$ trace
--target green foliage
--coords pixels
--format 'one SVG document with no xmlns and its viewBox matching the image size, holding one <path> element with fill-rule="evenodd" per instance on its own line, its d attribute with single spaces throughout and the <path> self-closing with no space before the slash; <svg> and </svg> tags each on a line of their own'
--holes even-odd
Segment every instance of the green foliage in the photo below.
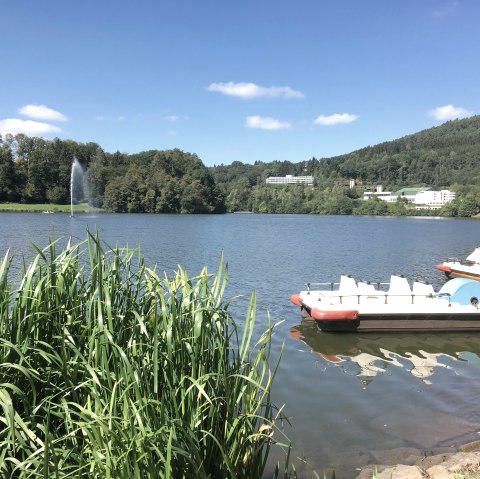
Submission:
<svg viewBox="0 0 480 479">
<path fill-rule="evenodd" d="M 418 215 L 440 214 L 446 216 L 470 216 L 480 212 L 480 193 L 477 188 L 480 184 L 480 115 L 465 119 L 448 122 L 436 128 L 432 128 L 397 140 L 362 149 L 348 154 L 319 160 L 315 158 L 303 163 L 276 162 L 251 165 L 235 162 L 229 166 L 220 165 L 211 169 L 217 183 L 225 194 L 227 211 L 286 212 L 327 214 Z M 450 188 L 457 193 L 457 201 L 447 205 L 440 211 L 414 210 L 403 203 L 366 202 L 357 199 L 361 194 L 335 186 L 336 181 L 354 179 L 369 185 L 383 184 L 386 188 L 393 191 L 406 186 L 427 186 L 435 188 Z M 268 176 L 283 176 L 287 174 L 299 175 L 304 174 L 315 175 L 318 186 L 311 192 L 296 186 L 266 186 L 265 181 Z M 465 197 L 470 192 L 470 197 Z"/>
<path fill-rule="evenodd" d="M 470 217 L 476 215 L 480 212 L 480 194 L 471 191 L 459 199 L 456 203 L 457 207 L 457 216 L 464 217 Z"/>
<path fill-rule="evenodd" d="M 11 151 L 9 142 L 7 141 L 3 142 L 0 135 L 0 201 L 15 201 L 17 196 L 15 190 L 15 165 Z"/>
<path fill-rule="evenodd" d="M 269 326 L 254 345 L 253 338 L 255 323 L 255 295 L 251 298 L 242 333 L 228 311 L 228 303 L 223 300 L 227 269 L 220 264 L 219 273 L 213 277 L 204 269 L 197 278 L 191 278 L 180 268 L 170 280 L 146 266 L 138 250 L 103 250 L 98 237 L 89 236 L 86 242 L 68 246 L 59 252 L 54 241 L 25 269 L 19 289 L 8 282 L 11 258 L 5 257 L 0 269 L 0 476 L 20 478 L 192 478 L 261 478 L 264 471 L 269 451 L 278 432 L 276 421 L 279 414 L 270 403 L 270 390 L 278 364 L 271 370 L 269 366 L 271 339 L 275 326 Z"/>
<path fill-rule="evenodd" d="M 70 202 L 70 193 L 65 187 L 59 186 L 54 186 L 46 189 L 46 198 L 50 204 L 64 204 Z"/>
<path fill-rule="evenodd" d="M 362 201 L 359 205 L 354 212 L 357 215 L 370 215 L 381 216 L 389 214 L 389 207 L 390 205 L 383 201 L 377 198 L 373 198 L 366 201 Z"/>
<path fill-rule="evenodd" d="M 18 201 L 22 203 L 68 201 L 71 164 L 75 156 L 87 170 L 89 190 L 88 198 L 91 205 L 115 212 L 176 213 L 216 213 L 246 211 L 265 213 L 366 214 L 414 214 L 406 205 L 364 204 L 359 197 L 362 193 L 335 186 L 352 178 L 369 186 L 381 184 L 391 191 L 407 186 L 426 186 L 440 189 L 449 188 L 457 193 L 457 201 L 443 208 L 439 213 L 445 216 L 472 216 L 480 212 L 480 115 L 466 119 L 451 121 L 435 128 L 336 157 L 310 160 L 297 163 L 282 161 L 248 164 L 237 161 L 228 166 L 222 165 L 206 168 L 197 155 L 176 149 L 163 151 L 153 150 L 132 155 L 105 152 L 95 143 L 82 144 L 56 139 L 50 142 L 39 138 L 29 138 L 24 135 L 6 136 L 0 143 L 0 201 Z M 317 182 L 315 188 L 297 185 L 283 186 L 266 185 L 265 181 L 268 176 L 286 176 L 306 174 L 316 176 Z M 426 210 L 415 214 L 433 214 Z"/>
<path fill-rule="evenodd" d="M 322 160 L 313 171 L 326 177 L 351 178 L 374 184 L 383 184 L 387 186 L 426 185 L 439 188 L 451 185 L 456 182 L 461 184 L 480 185 L 480 172 L 478 168 L 480 157 L 480 116 L 474 116 L 467 119 L 450 121 L 438 127 L 429 129 L 400 139 L 365 148 L 348 154 Z"/>
<path fill-rule="evenodd" d="M 95 143 L 82 144 L 56 139 L 52 141 L 20 135 L 7 135 L 3 141 L 0 135 L 0 202 L 15 201 L 34 204 L 47 202 L 65 204 L 70 203 L 70 179 L 72 163 L 76 157 L 87 173 L 88 187 L 84 199 L 94 207 L 101 207 L 114 212 L 159 213 L 221 213 L 225 211 L 224 198 L 209 171 L 197 156 L 177 150 L 144 152 L 134 155 L 128 155 L 117 152 L 112 154 L 106 153 Z"/>
<path fill-rule="evenodd" d="M 103 206 L 109 211 L 136 213 L 140 212 L 149 213 L 220 213 L 224 211 L 224 200 L 207 168 L 203 164 L 197 156 L 177 150 L 162 151 L 155 151 L 145 152 L 127 157 L 117 157 L 115 168 L 110 171 L 104 184 L 100 186 L 94 183 L 93 187 L 95 191 L 103 191 Z M 97 170 L 100 166 L 94 165 Z"/>
</svg>

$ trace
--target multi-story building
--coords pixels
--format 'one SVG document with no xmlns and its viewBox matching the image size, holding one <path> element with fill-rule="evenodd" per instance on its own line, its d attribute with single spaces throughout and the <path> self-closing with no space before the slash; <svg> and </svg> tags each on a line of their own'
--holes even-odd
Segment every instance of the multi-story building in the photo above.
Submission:
<svg viewBox="0 0 480 479">
<path fill-rule="evenodd" d="M 429 190 L 427 191 L 422 191 L 417 194 L 414 202 L 417 209 L 427 208 L 428 209 L 439 209 L 447 203 L 454 200 L 456 198 L 456 194 L 447 190 L 443 190 L 437 191 Z"/>
<path fill-rule="evenodd" d="M 267 178 L 266 181 L 267 184 L 277 185 L 296 184 L 314 185 L 315 181 L 314 176 L 301 176 L 287 175 L 283 177 L 274 177 L 272 176 Z"/>
<path fill-rule="evenodd" d="M 394 193 L 383 191 L 383 187 L 380 185 L 376 187 L 376 191 L 364 192 L 363 199 L 367 200 L 371 198 L 377 198 L 386 202 L 395 202 L 399 199 L 404 199 L 411 203 L 416 204 L 415 209 L 439 209 L 447 203 L 455 199 L 455 193 L 448 190 L 444 190 L 436 191 L 429 188 L 404 188 Z"/>
<path fill-rule="evenodd" d="M 407 187 L 399 190 L 394 193 L 394 195 L 398 198 L 404 199 L 411 203 L 415 203 L 416 195 L 422 192 L 430 191 L 430 187 Z"/>
<path fill-rule="evenodd" d="M 395 202 L 397 201 L 397 197 L 393 195 L 392 194 L 392 193 L 388 191 L 384 191 L 382 185 L 377 185 L 376 190 L 377 191 L 365 191 L 363 194 L 363 200 L 367 200 L 371 198 L 376 198 L 386 202 Z"/>
</svg>

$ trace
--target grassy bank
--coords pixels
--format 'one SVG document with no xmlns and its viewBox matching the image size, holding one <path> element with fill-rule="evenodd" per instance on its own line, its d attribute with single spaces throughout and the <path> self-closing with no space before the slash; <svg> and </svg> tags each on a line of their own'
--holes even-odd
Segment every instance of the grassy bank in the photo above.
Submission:
<svg viewBox="0 0 480 479">
<path fill-rule="evenodd" d="M 61 212 L 70 214 L 71 210 L 71 205 L 47 204 L 32 204 L 10 203 L 0 203 L 0 212 L 28 212 L 51 213 Z M 74 213 L 85 213 L 100 212 L 104 210 L 94 208 L 85 203 L 79 204 L 73 206 Z"/>
<path fill-rule="evenodd" d="M 228 312 L 228 302 L 223 299 L 227 269 L 221 266 L 215 276 L 203 270 L 198 277 L 190 278 L 180 269 L 169 278 L 161 276 L 146 266 L 138 250 L 103 249 L 98 238 L 89 235 L 87 240 L 58 251 L 55 242 L 40 252 L 31 265 L 26 266 L 20 286 L 14 289 L 7 278 L 11 261 L 7 256 L 0 265 L 0 476 L 22 478 L 185 478 L 262 478 L 270 448 L 276 442 L 278 411 L 271 405 L 270 390 L 278 364 L 269 365 L 273 326 L 268 328 L 254 345 L 255 299 L 253 295 L 241 329 Z"/>
</svg>

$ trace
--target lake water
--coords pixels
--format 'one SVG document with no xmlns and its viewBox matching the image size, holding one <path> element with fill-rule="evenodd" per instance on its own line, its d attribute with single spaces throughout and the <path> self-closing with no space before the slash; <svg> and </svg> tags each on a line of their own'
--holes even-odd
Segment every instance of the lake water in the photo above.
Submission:
<svg viewBox="0 0 480 479">
<path fill-rule="evenodd" d="M 240 295 L 233 310 L 239 322 L 252 292 L 257 292 L 258 332 L 262 330 L 269 312 L 273 322 L 282 321 L 274 338 L 274 348 L 277 353 L 284 347 L 283 358 L 273 391 L 273 400 L 279 406 L 286 404 L 284 412 L 291 419 L 285 430 L 292 442 L 296 466 L 300 477 L 312 477 L 312 469 L 321 475 L 335 468 L 338 478 L 354 478 L 358 468 L 370 463 L 394 463 L 407 460 L 417 454 L 445 451 L 456 445 L 480 439 L 480 380 L 480 337 L 475 334 L 392 334 L 336 335 L 321 333 L 310 322 L 302 322 L 298 309 L 289 303 L 290 294 L 299 292 L 307 281 L 336 281 L 343 272 L 360 279 L 387 280 L 392 272 L 431 281 L 437 289 L 446 279 L 433 267 L 450 256 L 465 257 L 479 244 L 480 221 L 455 219 L 276 215 L 171 216 L 167 215 L 81 215 L 71 218 L 64 214 L 32 214 L 0 213 L 0 255 L 10 248 L 19 261 L 22 254 L 33 258 L 32 241 L 42 248 L 53 236 L 85 240 L 87 228 L 98 231 L 102 240 L 113 246 L 140 246 L 148 264 L 170 273 L 180 264 L 191 274 L 197 274 L 204 265 L 215 272 L 221 252 L 229 265 L 228 297 Z"/>
</svg>

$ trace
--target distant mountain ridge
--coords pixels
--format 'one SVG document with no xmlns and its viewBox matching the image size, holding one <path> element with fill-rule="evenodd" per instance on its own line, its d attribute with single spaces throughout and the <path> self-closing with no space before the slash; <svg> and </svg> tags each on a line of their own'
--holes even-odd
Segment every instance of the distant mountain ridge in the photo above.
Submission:
<svg viewBox="0 0 480 479">
<path fill-rule="evenodd" d="M 261 162 L 251 165 L 236 161 L 230 165 L 210 167 L 217 182 L 225 186 L 226 182 L 237 182 L 242 178 L 252 186 L 263 184 L 267 176 L 294 174 L 313 174 L 318 178 L 320 186 L 330 187 L 339 179 L 354 179 L 368 183 L 382 184 L 391 189 L 409 186 L 449 187 L 455 184 L 462 185 L 480 185 L 480 114 L 466 119 L 449 121 L 439 126 L 431 128 L 393 140 L 362 148 L 353 152 L 333 157 L 318 159 L 314 157 L 309 160 L 296 163 L 286 161 L 265 163 Z"/>
<path fill-rule="evenodd" d="M 350 153 L 320 160 L 315 172 L 323 178 L 340 177 L 347 177 L 375 183 L 383 183 L 388 186 L 426 185 L 436 187 L 450 186 L 454 184 L 480 184 L 480 114 L 466 119 L 449 121 L 439 126 L 428 129 L 394 140 L 363 148 Z"/>
<path fill-rule="evenodd" d="M 365 185 L 382 185 L 390 191 L 397 191 L 405 187 L 430 187 L 436 189 L 448 188 L 456 192 L 458 200 L 442 213 L 449 216 L 471 216 L 480 212 L 480 115 L 464 119 L 456 120 L 394 140 L 363 148 L 350 153 L 329 158 L 313 158 L 295 163 L 286 161 L 262 162 L 250 164 L 237 161 L 229 165 L 221 165 L 210 168 L 216 184 L 225 196 L 227 212 L 246 211 L 278 213 L 361 214 L 409 214 L 402 205 L 371 204 L 360 199 L 361 192 L 338 186 L 348 184 L 348 180 L 353 179 Z M 267 176 L 282 176 L 289 175 L 314 175 L 316 179 L 316 188 L 297 185 L 283 186 L 266 185 Z"/>
<path fill-rule="evenodd" d="M 384 142 L 374 146 L 361 149 L 360 151 L 371 149 L 377 152 L 390 152 L 390 146 L 392 145 L 397 149 L 404 149 L 408 150 L 414 147 L 421 148 L 447 148 L 453 145 L 461 145 L 467 143 L 476 144 L 480 144 L 480 114 L 466 119 L 449 121 L 441 125 L 420 131 L 395 140 Z"/>
</svg>

